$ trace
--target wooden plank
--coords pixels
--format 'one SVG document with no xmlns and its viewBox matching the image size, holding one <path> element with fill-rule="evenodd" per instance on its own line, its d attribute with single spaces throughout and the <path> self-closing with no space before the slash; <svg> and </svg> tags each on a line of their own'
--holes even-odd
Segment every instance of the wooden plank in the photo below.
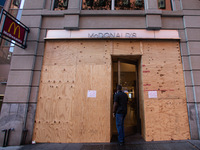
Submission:
<svg viewBox="0 0 200 150">
<path fill-rule="evenodd" d="M 75 78 L 76 68 L 75 66 L 67 66 L 51 65 L 53 66 L 46 65 L 48 66 L 43 66 L 42 71 L 42 73 L 40 83 L 47 84 L 53 83 L 60 84 L 73 84 L 75 82 Z"/>
<path fill-rule="evenodd" d="M 140 41 L 128 40 L 117 40 L 113 41 L 113 50 L 112 54 L 115 55 L 141 55 L 142 53 L 140 47 Z"/>
<path fill-rule="evenodd" d="M 161 69 L 150 67 L 149 66 L 147 71 L 143 71 L 144 76 L 143 77 L 144 94 L 145 98 L 148 98 L 148 91 L 158 91 L 158 95 L 159 99 L 165 98 L 164 99 L 168 98 L 173 99 L 177 99 L 182 98 L 182 99 L 186 98 L 185 95 L 184 80 L 181 68 L 179 71 L 176 69 L 172 68 L 168 68 L 164 66 L 164 67 L 161 71 L 157 71 Z"/>
<path fill-rule="evenodd" d="M 64 65 L 65 66 L 72 65 L 76 64 L 76 58 L 77 50 L 77 46 L 76 46 L 69 41 L 62 42 L 60 41 L 56 41 L 57 44 L 56 44 L 53 42 L 47 42 L 46 44 L 44 56 L 45 58 L 43 64 L 44 65 L 56 65 L 60 66 Z"/>
<path fill-rule="evenodd" d="M 76 86 L 75 84 L 76 89 L 75 90 L 77 94 L 78 99 L 74 99 L 73 108 L 73 116 L 76 116 L 74 122 L 77 122 L 74 126 L 74 135 L 73 139 L 78 142 L 92 142 L 90 141 L 97 142 L 103 142 L 103 139 L 109 140 L 110 136 L 110 114 L 110 84 L 109 84 L 111 81 L 109 76 L 111 69 L 106 67 L 105 65 L 78 65 L 77 67 Z M 97 93 L 96 98 L 88 98 L 87 95 L 87 91 L 90 90 L 95 90 Z M 104 86 L 109 88 L 103 88 Z M 107 77 L 109 78 L 104 78 Z M 79 105 L 76 104 L 78 103 Z"/>
<path fill-rule="evenodd" d="M 101 42 L 98 44 L 79 41 L 80 42 L 48 42 L 45 51 L 44 58 L 44 62 L 42 70 L 38 100 L 38 104 L 37 108 L 33 139 L 37 142 L 61 142 L 65 143 L 78 142 L 110 142 L 110 113 L 111 69 L 111 58 L 109 53 L 109 55 L 105 53 L 107 50 L 106 45 L 106 41 Z M 87 90 L 96 90 L 97 92 L 96 98 L 87 98 Z M 105 56 L 103 57 L 99 58 L 101 56 Z M 105 86 L 108 88 L 103 88 Z"/>
<path fill-rule="evenodd" d="M 143 43 L 144 50 L 143 48 L 144 56 L 143 54 L 142 75 L 143 83 L 144 97 L 145 121 L 145 137 L 147 141 L 175 140 L 190 139 L 189 129 L 189 125 L 187 112 L 186 101 L 186 95 L 185 90 L 183 73 L 181 60 L 179 46 L 178 42 L 160 41 L 161 42 L 147 41 Z M 157 98 L 148 98 L 148 91 L 157 91 Z"/>
<path fill-rule="evenodd" d="M 111 119 L 112 85 L 111 56 L 127 56 L 130 60 L 134 56 L 142 55 L 142 60 L 139 60 L 139 80 L 140 114 L 142 125 L 142 134 L 146 141 L 157 140 L 177 140 L 190 138 L 189 131 L 189 125 L 187 115 L 186 99 L 179 43 L 176 41 L 159 41 L 113 40 L 70 40 L 66 41 L 47 41 L 45 49 L 43 66 L 41 75 L 36 116 L 35 122 L 33 139 L 37 142 L 59 142 L 64 143 L 97 142 L 109 142 L 111 137 L 111 128 L 110 123 Z M 158 90 L 158 98 L 151 100 L 148 96 L 148 91 L 153 91 Z M 91 98 L 87 97 L 88 90 L 95 90 L 97 93 L 95 98 Z"/>
<path fill-rule="evenodd" d="M 93 42 L 86 40 L 82 40 L 78 51 L 77 56 L 77 63 L 78 65 L 83 64 L 90 64 L 103 65 L 109 63 L 111 58 L 110 57 L 110 43 L 109 41 L 101 40 L 97 42 Z"/>
<path fill-rule="evenodd" d="M 187 108 L 185 100 L 177 99 L 163 99 L 162 101 L 158 100 L 146 100 L 145 106 L 146 112 L 149 116 L 150 115 L 155 117 L 146 117 L 146 125 L 147 132 L 146 130 L 147 137 L 147 141 L 164 140 L 171 140 L 188 139 L 190 136 L 188 131 L 189 131 L 188 121 L 185 115 L 187 115 L 187 111 L 183 111 Z M 182 126 L 181 128 L 180 124 L 181 122 Z M 183 113 L 182 115 L 180 114 Z"/>
</svg>

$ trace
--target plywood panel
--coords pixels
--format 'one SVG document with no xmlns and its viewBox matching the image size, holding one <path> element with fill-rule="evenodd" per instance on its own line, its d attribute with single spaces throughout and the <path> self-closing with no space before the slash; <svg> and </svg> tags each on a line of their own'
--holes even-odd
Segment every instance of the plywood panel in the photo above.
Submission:
<svg viewBox="0 0 200 150">
<path fill-rule="evenodd" d="M 106 45 L 107 41 L 103 41 L 96 43 L 85 41 L 65 41 L 63 42 L 54 41 L 50 42 L 47 42 L 44 57 L 44 61 L 42 71 L 38 100 L 33 139 L 37 142 L 53 142 L 72 143 L 87 142 L 110 142 L 110 113 L 111 69 L 111 62 L 110 51 L 107 55 L 109 45 Z M 87 98 L 87 90 L 96 90 L 97 93 L 96 98 Z"/>
<path fill-rule="evenodd" d="M 134 56 L 141 55 L 139 75 L 140 103 L 140 111 L 142 123 L 142 135 L 147 141 L 156 140 L 174 140 L 187 139 L 190 137 L 189 132 L 189 127 L 187 115 L 186 99 L 182 66 L 181 60 L 179 43 L 176 41 L 164 41 L 115 40 L 65 40 L 61 41 L 47 41 L 45 49 L 43 66 L 41 76 L 33 139 L 37 142 L 60 142 L 64 143 L 97 142 L 109 142 L 111 137 L 110 117 L 111 111 L 111 84 L 111 56 L 126 56 L 129 58 L 139 58 Z M 151 99 L 147 96 L 149 91 L 157 91 L 159 96 L 155 99 Z M 95 98 L 88 98 L 87 95 L 88 90 L 95 90 L 97 93 Z"/>
<path fill-rule="evenodd" d="M 105 79 L 105 77 L 110 75 L 110 70 L 112 70 L 105 65 L 78 65 L 77 67 L 78 73 L 77 71 L 76 82 L 77 99 L 74 99 L 73 112 L 73 116 L 76 116 L 76 121 L 75 119 L 76 124 L 74 124 L 74 135 L 73 139 L 75 139 L 77 143 L 78 142 L 87 142 L 91 141 L 96 142 L 102 142 L 104 141 L 102 140 L 106 138 L 109 142 L 110 134 L 110 126 L 109 122 L 110 118 L 109 113 L 110 115 L 110 82 L 111 82 L 110 78 Z M 88 98 L 87 95 L 87 91 L 90 90 L 96 90 L 97 93 L 96 98 Z M 78 106 L 76 105 L 79 104 Z"/>
<path fill-rule="evenodd" d="M 140 41 L 128 40 L 117 40 L 113 41 L 113 49 L 112 54 L 115 55 L 141 55 L 142 53 L 140 46 L 141 46 L 140 43 Z"/>
<path fill-rule="evenodd" d="M 183 77 L 182 70 L 178 70 L 170 67 L 166 67 L 164 66 L 161 71 L 158 71 L 158 69 L 154 67 L 148 67 L 148 70 L 144 71 L 143 70 L 144 78 L 143 76 L 144 83 L 143 81 L 144 91 L 158 91 L 159 96 L 158 96 L 161 100 L 162 98 L 167 99 L 165 98 L 175 99 L 180 98 L 185 99 L 185 93 L 184 82 Z M 145 98 L 147 98 L 147 96 L 149 95 L 145 94 Z"/>
<path fill-rule="evenodd" d="M 43 65 L 47 66 L 48 65 L 52 66 L 54 65 L 61 66 L 65 65 L 64 66 L 72 65 L 76 63 L 77 45 L 73 45 L 73 43 L 69 41 L 65 41 L 64 43 L 60 41 L 56 41 L 57 44 L 52 44 L 51 42 L 47 42 L 46 44 L 45 51 L 44 55 L 45 57 L 43 64 Z"/>
<path fill-rule="evenodd" d="M 181 140 L 190 138 L 188 117 L 187 112 L 186 97 L 183 74 L 182 63 L 181 61 L 179 43 L 175 41 L 161 41 L 159 42 L 147 41 L 143 43 L 143 56 L 142 58 L 143 62 L 142 67 L 143 71 L 142 79 L 143 77 L 144 102 L 145 120 L 145 139 L 148 141 L 175 140 Z M 148 93 L 150 91 L 157 91 L 157 98 L 149 98 Z"/>
<path fill-rule="evenodd" d="M 187 112 L 182 108 L 186 108 L 186 105 L 185 100 L 177 99 L 163 99 L 161 100 L 146 100 L 145 102 L 146 118 L 145 116 L 146 124 L 146 139 L 147 141 L 174 140 L 179 140 L 188 139 L 190 136 L 187 128 L 188 122 L 188 120 L 184 118 L 187 116 Z M 154 117 L 149 117 L 152 116 Z"/>
<path fill-rule="evenodd" d="M 97 42 L 93 42 L 86 40 L 85 40 L 80 43 L 80 47 L 77 54 L 77 64 L 91 64 L 100 65 L 109 64 L 110 66 L 111 54 L 110 56 L 111 50 L 111 48 L 110 41 L 101 40 Z"/>
<path fill-rule="evenodd" d="M 41 80 L 40 82 L 44 84 L 55 83 L 59 84 L 68 83 L 68 84 L 70 83 L 74 83 L 75 79 L 75 75 L 76 67 L 74 66 L 61 66 L 55 65 L 51 66 L 47 65 L 49 66 L 43 66 L 42 71 Z"/>
</svg>

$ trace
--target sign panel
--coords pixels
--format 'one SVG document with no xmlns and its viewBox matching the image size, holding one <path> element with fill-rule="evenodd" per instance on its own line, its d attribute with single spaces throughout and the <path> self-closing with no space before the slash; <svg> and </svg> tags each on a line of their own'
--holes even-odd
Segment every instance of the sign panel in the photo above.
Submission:
<svg viewBox="0 0 200 150">
<path fill-rule="evenodd" d="M 157 91 L 148 91 L 148 98 L 157 98 Z"/>
<path fill-rule="evenodd" d="M 96 91 L 94 90 L 88 90 L 87 97 L 90 98 L 96 98 Z"/>
<path fill-rule="evenodd" d="M 12 19 L 10 17 L 6 16 L 3 29 L 2 32 L 5 35 L 11 39 L 21 44 L 25 43 L 24 42 L 25 30 L 25 28 L 24 28 Z"/>
<path fill-rule="evenodd" d="M 167 30 L 151 31 L 139 29 L 135 30 L 137 29 L 90 29 L 86 30 L 84 29 L 82 30 L 49 30 L 47 31 L 47 35 L 45 39 L 180 39 L 179 34 L 177 30 Z"/>
<path fill-rule="evenodd" d="M 2 8 L 1 14 L 1 18 L 3 18 L 3 23 L 0 34 L 0 37 L 18 46 L 22 48 L 26 48 L 26 42 L 29 30 L 30 29 L 21 22 L 6 11 L 3 9 Z"/>
</svg>

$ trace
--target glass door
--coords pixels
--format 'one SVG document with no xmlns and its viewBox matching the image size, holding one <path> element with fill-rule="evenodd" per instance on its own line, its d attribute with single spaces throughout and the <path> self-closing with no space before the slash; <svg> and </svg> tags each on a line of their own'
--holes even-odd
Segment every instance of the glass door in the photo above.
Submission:
<svg viewBox="0 0 200 150">
<path fill-rule="evenodd" d="M 125 136 L 132 135 L 136 133 L 137 133 L 138 122 L 139 112 L 138 98 L 137 80 L 137 68 L 136 63 L 132 62 L 128 62 L 123 60 L 117 60 L 117 62 L 113 62 L 113 96 L 117 90 L 116 88 L 118 84 L 122 85 L 122 90 L 127 94 L 129 99 L 128 98 L 127 114 L 125 120 L 125 125 L 124 123 L 125 131 Z M 117 130 L 115 124 L 113 120 L 112 131 L 113 135 L 117 135 Z"/>
</svg>

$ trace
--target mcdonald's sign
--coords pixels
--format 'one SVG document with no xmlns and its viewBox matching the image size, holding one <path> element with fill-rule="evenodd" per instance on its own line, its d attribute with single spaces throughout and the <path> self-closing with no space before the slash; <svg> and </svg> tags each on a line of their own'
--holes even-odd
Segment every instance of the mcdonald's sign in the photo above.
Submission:
<svg viewBox="0 0 200 150">
<path fill-rule="evenodd" d="M 1 37 L 13 43 L 14 40 L 16 45 L 16 42 L 21 45 L 17 45 L 23 48 L 27 47 L 26 46 L 26 41 L 27 35 L 29 31 L 29 29 L 23 24 L 18 20 L 8 13 L 8 12 L 4 11 L 7 13 L 4 13 L 5 17 L 4 16 L 4 21 L 3 26 L 1 32 Z"/>
<path fill-rule="evenodd" d="M 6 35 L 13 40 L 21 44 L 23 44 L 25 32 L 25 29 L 23 28 L 13 20 L 10 17 L 6 16 L 4 24 L 3 31 L 2 33 Z"/>
</svg>

